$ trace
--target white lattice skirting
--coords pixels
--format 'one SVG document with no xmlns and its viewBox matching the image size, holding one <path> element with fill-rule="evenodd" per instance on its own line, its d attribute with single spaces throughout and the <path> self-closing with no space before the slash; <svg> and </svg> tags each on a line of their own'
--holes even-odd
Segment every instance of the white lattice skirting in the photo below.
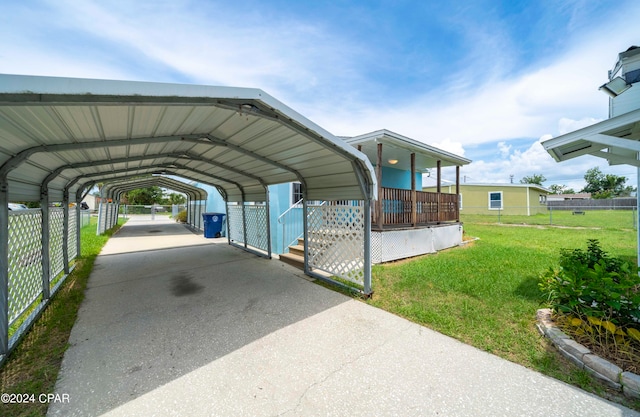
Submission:
<svg viewBox="0 0 640 417">
<path fill-rule="evenodd" d="M 372 259 L 372 263 L 378 263 L 391 261 L 430 253 L 434 253 L 440 250 L 456 246 L 462 243 L 462 225 L 458 224 L 442 225 L 427 228 L 380 231 L 372 231 L 371 255 Z"/>
</svg>

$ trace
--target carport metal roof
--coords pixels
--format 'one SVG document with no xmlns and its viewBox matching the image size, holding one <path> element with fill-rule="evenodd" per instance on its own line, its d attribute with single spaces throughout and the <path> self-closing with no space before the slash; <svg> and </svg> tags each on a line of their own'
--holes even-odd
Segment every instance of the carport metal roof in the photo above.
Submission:
<svg viewBox="0 0 640 417">
<path fill-rule="evenodd" d="M 375 199 L 375 174 L 366 156 L 259 89 L 13 75 L 0 75 L 0 182 L 10 201 L 62 201 L 65 192 L 74 193 L 103 178 L 115 179 L 154 173 L 167 173 L 218 187 L 227 201 L 266 201 L 266 185 L 297 181 L 304 184 L 308 200 Z"/>
<path fill-rule="evenodd" d="M 183 182 L 174 179 L 161 176 L 149 176 L 145 177 L 140 177 L 127 180 L 119 180 L 112 182 L 105 183 L 102 189 L 103 194 L 108 198 L 118 198 L 121 194 L 132 190 L 154 186 L 168 189 L 186 194 L 192 200 L 206 200 L 208 194 L 205 190 Z"/>
</svg>

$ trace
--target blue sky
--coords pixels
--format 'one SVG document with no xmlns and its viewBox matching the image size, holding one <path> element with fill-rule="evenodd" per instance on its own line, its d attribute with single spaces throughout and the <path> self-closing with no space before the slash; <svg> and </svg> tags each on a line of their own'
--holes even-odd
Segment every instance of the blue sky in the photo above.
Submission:
<svg viewBox="0 0 640 417">
<path fill-rule="evenodd" d="M 336 135 L 345 136 L 357 135 L 384 128 L 474 160 L 461 170 L 470 182 L 507 182 L 540 172 L 548 179 L 545 185 L 564 184 L 580 190 L 586 170 L 597 165 L 604 172 L 629 177 L 629 184 L 636 186 L 636 169 L 628 166 L 608 167 L 605 161 L 590 156 L 556 164 L 538 142 L 607 118 L 607 96 L 598 91 L 620 52 L 640 43 L 640 5 L 639 1 L 557 0 L 523 1 L 512 0 L 422 1 L 212 1 L 4 0 L 0 6 L 0 73 L 189 83 L 261 88 Z M 452 172 L 445 172 L 445 179 L 451 179 Z"/>
</svg>

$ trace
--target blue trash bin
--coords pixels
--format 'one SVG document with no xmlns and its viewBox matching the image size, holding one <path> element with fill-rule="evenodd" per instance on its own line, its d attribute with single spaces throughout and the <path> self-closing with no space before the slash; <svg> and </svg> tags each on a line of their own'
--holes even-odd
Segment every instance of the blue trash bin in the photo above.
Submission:
<svg viewBox="0 0 640 417">
<path fill-rule="evenodd" d="M 224 213 L 203 213 L 204 229 L 204 238 L 217 238 L 222 236 L 222 226 L 225 215 Z"/>
</svg>

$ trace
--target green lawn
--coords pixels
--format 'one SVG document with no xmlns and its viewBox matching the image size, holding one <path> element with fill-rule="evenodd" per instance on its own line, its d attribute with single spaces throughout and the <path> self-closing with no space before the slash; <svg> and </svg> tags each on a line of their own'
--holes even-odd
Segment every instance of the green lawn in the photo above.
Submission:
<svg viewBox="0 0 640 417">
<path fill-rule="evenodd" d="M 627 229 L 634 228 L 637 221 L 637 211 L 633 210 L 586 210 L 583 215 L 575 214 L 570 210 L 559 210 L 554 210 L 529 216 L 521 215 L 505 215 L 495 212 L 492 214 L 465 214 L 463 209 L 461 212 L 461 221 L 466 224 L 481 224 L 485 223 L 494 224 L 500 223 L 507 224 L 550 225 L 572 227 L 602 228 L 609 229 Z"/>
<path fill-rule="evenodd" d="M 468 221 L 464 225 L 465 235 L 480 239 L 465 246 L 418 258 L 374 267 L 372 281 L 374 295 L 370 303 L 489 352 L 562 380 L 605 395 L 604 391 L 585 373 L 568 364 L 539 334 L 534 326 L 536 309 L 541 308 L 541 299 L 537 284 L 538 275 L 548 267 L 557 263 L 560 248 L 586 248 L 587 239 L 598 239 L 603 249 L 613 255 L 622 257 L 634 262 L 636 257 L 636 232 L 632 229 L 611 227 L 610 216 L 601 211 L 598 220 L 608 227 L 597 229 L 581 229 L 522 225 L 523 220 L 536 220 L 520 216 L 512 222 L 521 224 L 475 224 Z M 597 219 L 593 213 L 587 213 L 586 217 Z"/>
</svg>

